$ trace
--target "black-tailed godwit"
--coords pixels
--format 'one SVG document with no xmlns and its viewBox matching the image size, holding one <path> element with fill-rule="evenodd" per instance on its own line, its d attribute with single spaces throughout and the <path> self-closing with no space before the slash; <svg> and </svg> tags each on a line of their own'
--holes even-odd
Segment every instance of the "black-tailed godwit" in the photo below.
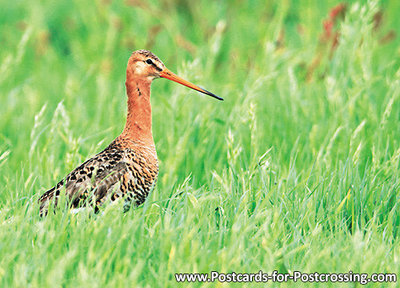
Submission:
<svg viewBox="0 0 400 288">
<path fill-rule="evenodd" d="M 139 205 L 144 202 L 155 183 L 158 175 L 158 160 L 152 133 L 152 121 L 150 97 L 150 87 L 153 80 L 157 78 L 166 78 L 213 97 L 219 100 L 223 99 L 206 90 L 195 85 L 181 78 L 168 70 L 160 59 L 148 50 L 139 50 L 133 52 L 128 62 L 126 74 L 126 87 L 128 99 L 128 108 L 126 124 L 122 133 L 104 150 L 79 166 L 71 172 L 55 186 L 43 194 L 39 199 L 40 207 L 40 215 L 46 215 L 51 201 L 56 207 L 61 193 L 65 193 L 70 207 L 75 208 L 90 205 L 97 210 L 108 198 L 113 201 L 120 197 L 125 197 L 125 210 L 129 209 L 132 203 Z"/>
</svg>

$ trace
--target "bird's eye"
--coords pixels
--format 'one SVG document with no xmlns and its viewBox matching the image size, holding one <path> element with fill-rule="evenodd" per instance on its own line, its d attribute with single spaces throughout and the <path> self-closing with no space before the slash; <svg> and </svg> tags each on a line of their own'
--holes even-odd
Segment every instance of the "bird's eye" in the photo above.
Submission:
<svg viewBox="0 0 400 288">
<path fill-rule="evenodd" d="M 152 65 L 153 63 L 154 62 L 150 59 L 148 59 L 147 58 L 146 63 Z"/>
</svg>

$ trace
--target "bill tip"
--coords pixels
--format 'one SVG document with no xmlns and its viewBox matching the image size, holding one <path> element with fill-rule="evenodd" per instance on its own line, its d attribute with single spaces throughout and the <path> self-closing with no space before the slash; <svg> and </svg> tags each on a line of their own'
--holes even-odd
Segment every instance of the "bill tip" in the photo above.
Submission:
<svg viewBox="0 0 400 288">
<path fill-rule="evenodd" d="M 225 101 L 224 100 L 223 98 L 218 96 L 203 88 L 200 88 L 206 92 L 205 94 L 206 94 L 217 99 L 221 101 Z"/>
</svg>

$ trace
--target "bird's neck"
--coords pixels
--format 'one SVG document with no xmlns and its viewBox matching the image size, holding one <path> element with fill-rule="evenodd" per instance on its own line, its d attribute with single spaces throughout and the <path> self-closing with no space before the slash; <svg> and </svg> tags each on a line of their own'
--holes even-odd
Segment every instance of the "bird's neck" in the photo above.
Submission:
<svg viewBox="0 0 400 288">
<path fill-rule="evenodd" d="M 128 108 L 126 124 L 124 129 L 120 137 L 132 141 L 138 145 L 149 146 L 154 146 L 154 142 L 152 134 L 152 121 L 150 97 L 150 92 L 151 80 L 147 79 L 136 78 L 128 74 L 126 82 L 126 87 L 128 99 Z"/>
</svg>

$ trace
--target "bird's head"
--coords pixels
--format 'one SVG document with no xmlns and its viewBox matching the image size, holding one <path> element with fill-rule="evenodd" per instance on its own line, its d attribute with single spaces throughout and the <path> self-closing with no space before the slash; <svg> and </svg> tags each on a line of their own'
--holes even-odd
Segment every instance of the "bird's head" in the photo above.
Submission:
<svg viewBox="0 0 400 288">
<path fill-rule="evenodd" d="M 151 52 L 147 50 L 138 50 L 133 52 L 129 60 L 128 65 L 128 72 L 132 74 L 135 78 L 141 78 L 150 81 L 157 78 L 165 78 L 173 81 L 205 94 L 213 97 L 219 100 L 223 100 L 224 99 L 206 90 L 187 81 L 168 70 L 162 61 L 155 55 Z"/>
<path fill-rule="evenodd" d="M 128 65 L 128 69 L 133 73 L 135 77 L 140 78 L 146 78 L 150 80 L 161 77 L 160 74 L 166 68 L 162 61 L 155 55 L 149 51 L 145 50 L 138 50 L 133 52 L 129 60 Z"/>
</svg>

